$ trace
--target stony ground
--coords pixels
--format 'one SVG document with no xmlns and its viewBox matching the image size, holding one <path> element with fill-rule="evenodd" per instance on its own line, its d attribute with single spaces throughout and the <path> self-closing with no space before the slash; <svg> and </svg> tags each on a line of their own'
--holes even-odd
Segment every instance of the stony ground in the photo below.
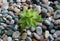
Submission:
<svg viewBox="0 0 60 41">
<path fill-rule="evenodd" d="M 0 41 L 60 41 L 60 1 L 58 0 L 54 2 L 46 1 L 48 0 L 42 0 L 40 3 L 39 0 L 0 0 Z M 23 11 L 23 7 L 26 6 L 25 8 L 31 8 L 31 7 L 40 12 L 42 13 L 40 14 L 42 19 L 43 19 L 43 23 L 37 23 L 37 27 L 36 28 L 32 27 L 31 28 L 27 27 L 25 28 L 27 29 L 23 29 L 22 34 L 20 31 L 19 33 L 20 27 L 17 23 L 18 21 L 18 19 L 22 18 L 18 16 L 18 12 L 19 12 Z"/>
</svg>

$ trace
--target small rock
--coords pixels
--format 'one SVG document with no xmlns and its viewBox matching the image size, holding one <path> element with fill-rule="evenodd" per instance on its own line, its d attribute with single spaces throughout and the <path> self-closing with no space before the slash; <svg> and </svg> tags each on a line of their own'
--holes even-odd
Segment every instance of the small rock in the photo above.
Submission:
<svg viewBox="0 0 60 41">
<path fill-rule="evenodd" d="M 42 35 L 42 27 L 38 27 L 40 26 L 36 27 L 36 32 L 38 35 Z"/>
<path fill-rule="evenodd" d="M 34 37 L 38 40 L 40 40 L 40 36 L 38 34 L 34 33 L 33 32 Z"/>
<path fill-rule="evenodd" d="M 19 40 L 22 41 L 26 41 L 24 40 Z"/>
<path fill-rule="evenodd" d="M 18 25 L 15 25 L 15 30 L 19 29 L 18 28 Z"/>
<path fill-rule="evenodd" d="M 31 30 L 32 32 L 36 30 L 35 29 L 34 27 L 31 27 Z"/>
<path fill-rule="evenodd" d="M 30 30 L 27 30 L 27 35 L 30 36 L 32 35 L 30 34 L 32 34 Z"/>
<path fill-rule="evenodd" d="M 19 39 L 15 39 L 14 41 L 19 41 Z"/>
<path fill-rule="evenodd" d="M 19 38 L 20 34 L 20 32 L 19 31 L 15 31 L 12 36 L 14 38 Z"/>
<path fill-rule="evenodd" d="M 7 41 L 7 35 L 3 34 L 2 39 L 3 37 L 3 41 Z"/>
<path fill-rule="evenodd" d="M 10 29 L 7 31 L 7 35 L 11 36 L 12 35 L 14 31 Z"/>
<path fill-rule="evenodd" d="M 57 31 L 53 34 L 53 38 L 54 37 L 56 38 L 60 36 L 60 31 L 59 30 Z"/>
<path fill-rule="evenodd" d="M 4 4 L 0 2 L 0 7 Z"/>
<path fill-rule="evenodd" d="M 27 33 L 23 33 L 21 37 L 21 39 L 26 39 L 27 37 Z"/>
<path fill-rule="evenodd" d="M 50 31 L 52 34 L 56 32 L 55 31 L 54 29 L 50 29 L 52 30 Z"/>
<path fill-rule="evenodd" d="M 33 41 L 39 41 L 34 38 L 32 40 Z"/>
<path fill-rule="evenodd" d="M 0 41 L 4 41 L 1 39 L 0 37 Z"/>
<path fill-rule="evenodd" d="M 33 40 L 29 37 L 27 37 L 26 41 L 31 41 Z"/>
<path fill-rule="evenodd" d="M 50 34 L 49 35 L 49 31 L 45 31 L 45 38 L 48 38 Z"/>
<path fill-rule="evenodd" d="M 22 1 L 20 0 L 16 0 L 17 3 L 18 1 L 18 3 Z"/>
<path fill-rule="evenodd" d="M 12 37 L 8 37 L 7 40 L 8 41 L 12 41 Z"/>
</svg>

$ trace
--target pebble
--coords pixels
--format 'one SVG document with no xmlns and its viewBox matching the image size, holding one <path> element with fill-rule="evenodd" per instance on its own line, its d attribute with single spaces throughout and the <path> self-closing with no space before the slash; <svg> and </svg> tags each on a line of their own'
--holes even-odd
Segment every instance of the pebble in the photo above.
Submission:
<svg viewBox="0 0 60 41">
<path fill-rule="evenodd" d="M 12 41 L 12 37 L 8 37 L 7 40 L 8 41 Z"/>
<path fill-rule="evenodd" d="M 26 41 L 24 40 L 19 40 L 22 41 Z"/>
<path fill-rule="evenodd" d="M 39 41 L 34 38 L 32 40 L 33 41 Z"/>
<path fill-rule="evenodd" d="M 7 31 L 7 35 L 12 36 L 12 35 L 14 31 L 10 29 Z"/>
<path fill-rule="evenodd" d="M 21 39 L 26 39 L 27 37 L 27 33 L 23 33 L 21 36 Z"/>
<path fill-rule="evenodd" d="M 14 38 L 19 38 L 20 36 L 20 32 L 19 31 L 15 31 L 12 36 Z"/>
<path fill-rule="evenodd" d="M 60 36 L 60 31 L 58 31 L 60 30 L 57 31 L 52 35 L 56 38 Z"/>
<path fill-rule="evenodd" d="M 2 39 L 3 37 L 3 41 L 7 41 L 7 37 L 9 37 L 7 35 L 3 34 Z"/>
<path fill-rule="evenodd" d="M 45 38 L 48 38 L 50 34 L 49 31 L 45 31 Z"/>
<path fill-rule="evenodd" d="M 31 27 L 31 30 L 32 32 L 35 31 L 35 27 Z"/>
<path fill-rule="evenodd" d="M 39 36 L 42 35 L 42 27 L 38 27 L 40 26 L 36 27 L 36 32 Z"/>
<path fill-rule="evenodd" d="M 30 30 L 27 30 L 27 35 L 29 36 L 33 35 L 32 34 Z"/>
<path fill-rule="evenodd" d="M 38 34 L 34 33 L 33 32 L 34 37 L 38 40 L 40 40 L 40 36 Z"/>
<path fill-rule="evenodd" d="M 1 39 L 0 37 L 0 41 L 4 41 Z"/>
<path fill-rule="evenodd" d="M 29 37 L 27 37 L 26 41 L 31 41 L 33 40 Z"/>
</svg>

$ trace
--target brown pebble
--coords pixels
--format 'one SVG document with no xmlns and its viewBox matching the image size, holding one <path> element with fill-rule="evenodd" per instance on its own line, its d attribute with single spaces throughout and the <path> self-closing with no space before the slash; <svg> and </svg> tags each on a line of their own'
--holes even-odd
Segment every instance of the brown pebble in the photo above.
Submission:
<svg viewBox="0 0 60 41">
<path fill-rule="evenodd" d="M 39 41 L 34 38 L 32 40 L 33 41 Z"/>
</svg>

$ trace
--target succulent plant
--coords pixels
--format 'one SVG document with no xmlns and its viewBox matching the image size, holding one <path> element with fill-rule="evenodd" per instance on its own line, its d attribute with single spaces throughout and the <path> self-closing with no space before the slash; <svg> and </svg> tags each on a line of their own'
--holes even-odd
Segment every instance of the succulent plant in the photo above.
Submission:
<svg viewBox="0 0 60 41">
<path fill-rule="evenodd" d="M 35 23 L 40 22 L 42 22 L 42 20 L 41 16 L 40 16 L 38 11 L 35 11 L 35 10 L 31 8 L 32 9 L 25 9 L 21 12 L 19 14 L 20 18 L 21 17 L 18 21 L 18 22 L 21 26 L 22 29 L 25 29 L 27 27 L 25 26 L 32 27 L 36 27 L 38 25 Z"/>
</svg>

